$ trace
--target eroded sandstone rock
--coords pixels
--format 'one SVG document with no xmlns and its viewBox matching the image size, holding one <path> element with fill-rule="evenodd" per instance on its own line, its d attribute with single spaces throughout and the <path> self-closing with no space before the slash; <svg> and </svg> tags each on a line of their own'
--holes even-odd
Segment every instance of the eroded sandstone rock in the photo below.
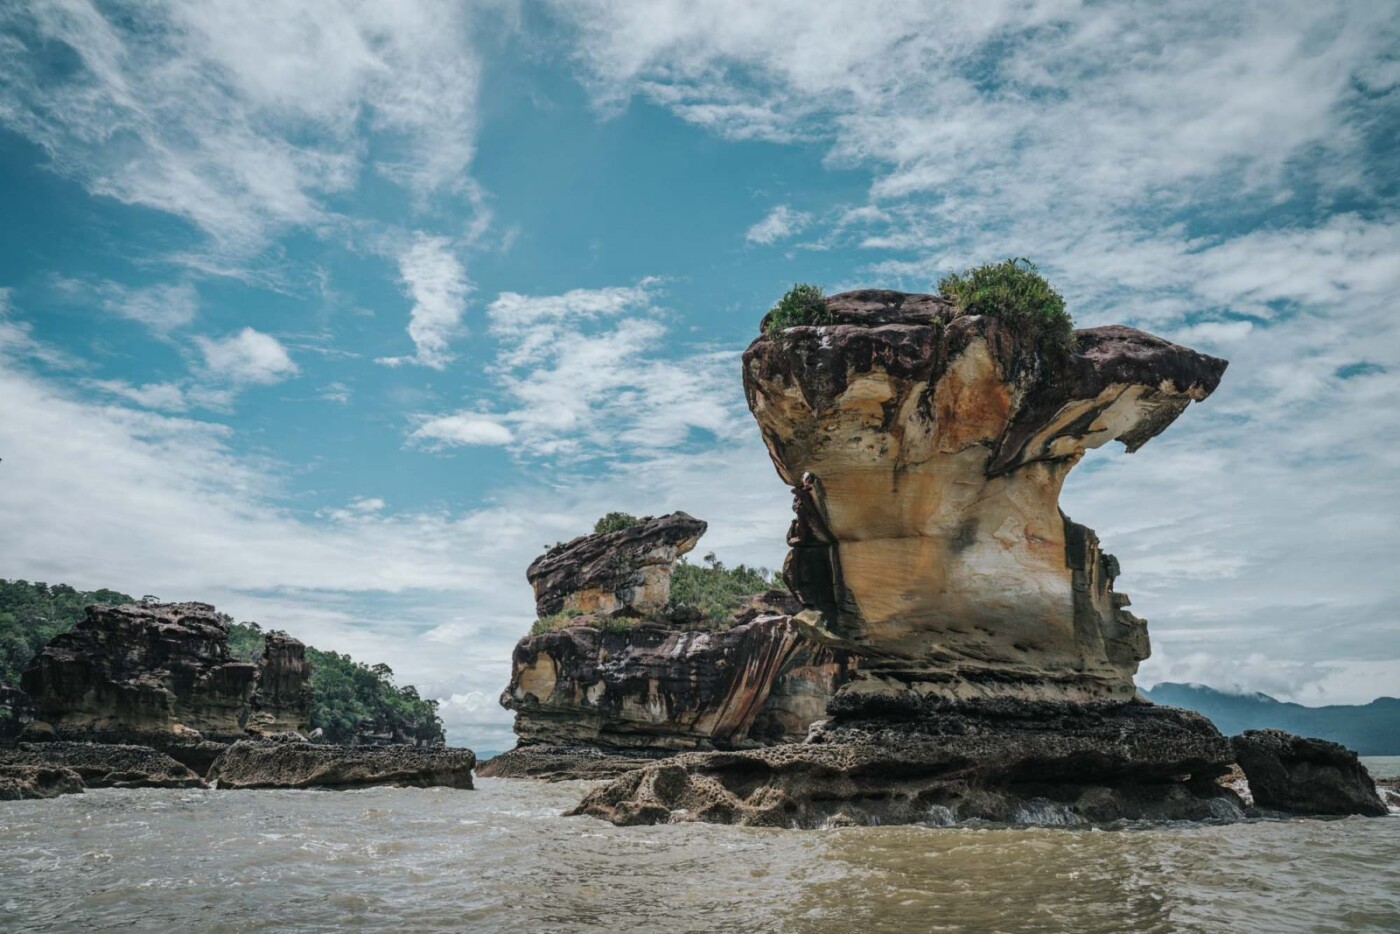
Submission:
<svg viewBox="0 0 1400 934">
<path fill-rule="evenodd" d="M 305 658 L 305 644 L 281 631 L 273 631 L 266 634 L 264 653 L 260 661 L 256 691 L 250 700 L 250 714 L 245 725 L 247 731 L 262 734 L 289 732 L 305 733 L 310 731 L 309 713 L 311 701 L 311 666 Z"/>
<path fill-rule="evenodd" d="M 517 713 L 515 731 L 522 744 L 677 750 L 719 748 L 802 739 L 811 723 L 824 716 L 827 700 L 853 669 L 849 653 L 813 642 L 785 616 L 765 615 L 726 630 L 684 631 L 646 623 L 616 631 L 578 625 L 522 639 L 513 652 L 511 680 L 500 702 Z"/>
<path fill-rule="evenodd" d="M 44 743 L 21 743 L 10 749 L 0 749 L 0 765 L 68 769 L 80 776 L 87 788 L 115 787 L 120 788 L 204 788 L 204 781 L 191 770 L 170 757 L 145 746 L 56 741 Z"/>
<path fill-rule="evenodd" d="M 281 633 L 269 633 L 263 658 L 257 664 L 236 659 L 229 654 L 227 626 L 211 605 L 200 603 L 88 606 L 85 618 L 70 631 L 53 638 L 22 675 L 22 687 L 33 698 L 37 718 L 54 738 L 76 741 L 133 743 L 180 750 L 180 758 L 207 765 L 218 751 L 200 744 L 233 741 L 253 732 L 275 732 L 307 729 L 310 669 L 301 643 Z"/>
<path fill-rule="evenodd" d="M 934 296 L 866 289 L 826 300 L 836 324 L 792 328 L 756 339 L 743 355 L 745 392 L 778 472 L 794 489 L 796 514 L 784 577 L 807 609 L 814 635 L 864 656 L 859 675 L 843 692 L 901 692 L 907 690 L 950 699 L 989 697 L 1085 701 L 1126 700 L 1134 695 L 1132 676 L 1149 649 L 1145 624 L 1126 610 L 1128 599 L 1112 590 L 1118 563 L 1101 551 L 1091 530 L 1070 521 L 1059 511 L 1058 496 L 1066 476 L 1087 450 L 1117 438 L 1132 452 L 1164 429 L 1189 405 L 1214 391 L 1227 363 L 1130 328 L 1104 327 L 1078 331 L 1075 353 L 1047 353 L 990 317 L 961 316 Z"/>
<path fill-rule="evenodd" d="M 690 551 L 707 528 L 706 523 L 679 511 L 665 516 L 645 518 L 640 524 L 614 532 L 581 536 L 553 548 L 533 561 L 526 575 L 534 590 L 538 615 L 543 618 L 571 610 L 601 616 L 642 616 L 664 609 L 669 599 L 671 572 L 677 558 Z"/>
<path fill-rule="evenodd" d="M 82 778 L 73 770 L 60 767 L 25 765 L 10 765 L 0 764 L 0 801 L 52 798 L 62 794 L 81 793 L 84 789 Z"/>
<path fill-rule="evenodd" d="M 1302 814 L 1383 816 L 1389 813 L 1373 780 L 1354 752 L 1330 741 L 1295 736 L 1279 730 L 1267 729 L 1248 731 L 1231 739 L 1237 762 L 1246 776 L 1255 806 Z"/>
<path fill-rule="evenodd" d="M 516 747 L 479 764 L 475 771 L 478 777 L 499 778 L 526 778 L 553 781 L 612 779 L 669 756 L 669 752 L 661 750 L 604 748 L 596 745 L 571 745 L 536 743 Z"/>
<path fill-rule="evenodd" d="M 1081 705 L 1003 700 L 954 705 L 944 704 L 903 719 L 880 717 L 819 725 L 808 742 L 741 751 L 685 754 L 645 766 L 590 792 L 572 813 L 595 816 L 623 825 L 701 821 L 763 826 L 800 827 L 877 823 L 946 823 L 976 819 L 1029 824 L 1083 824 L 1120 820 L 1235 819 L 1244 815 L 1238 797 L 1215 782 L 1228 768 L 1233 755 L 1229 743 L 1199 714 L 1141 703 Z"/>
<path fill-rule="evenodd" d="M 340 789 L 384 785 L 471 789 L 475 755 L 470 749 L 438 747 L 432 748 L 405 746 L 336 746 L 293 741 L 245 740 L 231 745 L 210 768 L 207 781 L 219 788 L 323 788 Z"/>
<path fill-rule="evenodd" d="M 34 698 L 40 717 L 57 728 L 103 730 L 172 731 L 177 725 L 205 733 L 240 734 L 259 670 L 255 664 L 229 658 L 226 626 L 210 605 L 201 603 L 164 604 L 87 607 L 86 617 L 71 630 L 53 638 L 22 675 L 22 687 Z"/>
</svg>

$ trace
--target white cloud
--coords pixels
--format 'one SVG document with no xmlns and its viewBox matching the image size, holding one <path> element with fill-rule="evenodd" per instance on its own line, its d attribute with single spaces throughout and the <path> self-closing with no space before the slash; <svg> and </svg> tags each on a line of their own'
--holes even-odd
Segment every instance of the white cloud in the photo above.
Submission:
<svg viewBox="0 0 1400 934">
<path fill-rule="evenodd" d="M 187 283 L 167 284 L 129 290 L 114 283 L 108 283 L 99 290 L 104 294 L 103 305 L 107 310 L 139 322 L 162 334 L 191 323 L 198 313 L 198 295 L 194 287 Z"/>
<path fill-rule="evenodd" d="M 182 411 L 188 408 L 184 391 L 178 384 L 167 382 L 135 385 L 123 380 L 93 380 L 88 384 L 98 390 L 134 403 L 145 408 L 167 411 Z"/>
<path fill-rule="evenodd" d="M 278 339 L 246 326 L 241 331 L 223 338 L 196 337 L 195 341 L 203 355 L 206 369 L 212 376 L 235 385 L 272 385 L 297 374 L 298 368 Z"/>
<path fill-rule="evenodd" d="M 811 214 L 794 210 L 789 205 L 779 205 L 771 210 L 764 218 L 748 229 L 745 236 L 748 242 L 767 245 L 794 235 L 805 229 L 811 221 Z"/>
<path fill-rule="evenodd" d="M 467 188 L 465 172 L 474 150 L 479 63 L 469 43 L 470 17 L 461 5 L 422 0 L 385 4 L 297 0 L 253 5 L 227 0 L 199 3 L 119 4 L 101 9 L 86 0 L 64 0 L 50 4 L 5 6 L 0 23 L 7 33 L 3 62 L 8 79 L 0 86 L 0 121 L 47 149 L 55 167 L 95 193 L 177 215 L 206 232 L 218 248 L 237 254 L 255 250 L 279 227 L 324 223 L 329 215 L 323 196 L 353 188 L 366 164 L 420 194 Z M 57 54 L 69 64 L 61 71 L 44 66 Z M 377 135 L 372 155 L 366 140 L 366 127 Z"/>
<path fill-rule="evenodd" d="M 574 290 L 545 297 L 503 292 L 487 309 L 491 334 L 499 341 L 494 371 L 506 401 L 499 409 L 486 412 L 458 412 L 427 419 L 410 435 L 410 443 L 432 448 L 469 444 L 512 444 L 517 453 L 545 457 L 633 459 L 687 446 L 697 430 L 710 440 L 730 438 L 746 419 L 738 376 L 738 351 L 697 348 L 680 351 L 666 343 L 667 330 L 652 302 L 659 280 L 649 277 L 632 286 Z"/>
<path fill-rule="evenodd" d="M 510 429 L 491 417 L 464 412 L 450 415 L 428 418 L 410 436 L 410 442 L 429 448 L 469 445 L 499 446 L 512 444 L 514 437 Z"/>
<path fill-rule="evenodd" d="M 468 297 L 473 288 L 461 263 L 454 254 L 449 239 L 420 233 L 398 256 L 401 279 L 406 292 L 413 300 L 408 333 L 416 348 L 414 357 L 382 357 L 377 362 L 392 366 L 414 363 L 442 371 L 453 358 L 448 352 L 449 341 L 459 332 Z"/>
</svg>

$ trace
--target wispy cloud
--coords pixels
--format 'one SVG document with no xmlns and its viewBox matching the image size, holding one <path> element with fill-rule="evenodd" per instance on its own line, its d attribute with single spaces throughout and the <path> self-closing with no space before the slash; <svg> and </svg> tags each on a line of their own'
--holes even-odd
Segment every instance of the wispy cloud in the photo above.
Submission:
<svg viewBox="0 0 1400 934">
<path fill-rule="evenodd" d="M 795 210 L 787 205 L 779 205 L 774 208 L 761 220 L 748 229 L 744 238 L 751 243 L 769 245 L 779 240 L 786 239 L 801 232 L 809 225 L 812 219 L 810 214 Z"/>
<path fill-rule="evenodd" d="M 497 408 L 454 412 L 423 418 L 409 442 L 434 449 L 465 444 L 510 444 L 517 453 L 546 457 L 632 459 L 686 446 L 696 430 L 711 441 L 728 438 L 745 419 L 737 376 L 738 351 L 700 348 L 678 357 L 664 344 L 668 331 L 654 302 L 660 280 L 646 279 L 634 285 L 542 296 L 502 293 L 487 309 L 491 335 L 499 342 L 493 372 L 505 402 Z"/>
<path fill-rule="evenodd" d="M 289 2 L 266 5 L 250 16 L 246 4 L 223 0 L 194 4 L 118 4 L 99 7 L 85 0 L 63 0 L 39 5 L 7 5 L 0 14 L 5 81 L 0 83 L 0 121 L 47 149 L 55 168 L 81 182 L 93 193 L 181 216 L 210 236 L 216 248 L 238 254 L 258 249 L 279 228 L 325 223 L 331 213 L 323 197 L 353 188 L 366 165 L 419 193 L 465 190 L 475 136 L 479 63 L 469 44 L 471 25 L 461 5 L 416 0 L 387 4 Z M 363 132 L 368 126 L 380 136 L 372 157 Z M 55 55 L 64 58 L 64 68 L 50 67 Z"/>
<path fill-rule="evenodd" d="M 441 371 L 453 359 L 448 350 L 450 340 L 459 333 L 467 299 L 474 288 L 447 238 L 430 236 L 420 233 L 397 256 L 404 291 L 413 299 L 408 333 L 416 348 L 414 356 L 381 357 L 376 362 L 391 366 L 417 364 Z"/>
</svg>

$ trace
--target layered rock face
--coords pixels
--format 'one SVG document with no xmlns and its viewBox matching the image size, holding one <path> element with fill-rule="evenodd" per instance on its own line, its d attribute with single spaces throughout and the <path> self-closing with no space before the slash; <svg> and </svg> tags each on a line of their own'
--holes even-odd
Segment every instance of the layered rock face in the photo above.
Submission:
<svg viewBox="0 0 1400 934">
<path fill-rule="evenodd" d="M 23 673 L 22 686 L 35 701 L 39 717 L 61 731 L 175 732 L 178 728 L 209 734 L 242 735 L 258 678 L 258 665 L 229 658 L 226 626 L 208 603 L 87 607 L 85 619 L 68 632 L 55 637 Z"/>
<path fill-rule="evenodd" d="M 1227 363 L 1133 329 L 1108 326 L 1078 331 L 1075 353 L 1045 353 L 992 317 L 957 316 L 934 296 L 869 290 L 836 295 L 826 301 L 835 325 L 790 328 L 755 340 L 743 355 L 745 392 L 778 472 L 794 489 L 796 514 L 784 573 L 818 637 L 863 655 L 860 675 L 843 692 L 880 694 L 907 690 L 948 699 L 995 697 L 1090 702 L 1133 698 L 1133 673 L 1149 650 L 1145 624 L 1126 610 L 1128 599 L 1112 590 L 1118 562 L 1101 552 L 1094 532 L 1067 519 L 1058 507 L 1064 478 L 1087 450 L 1117 439 L 1135 451 L 1216 387 Z"/>
<path fill-rule="evenodd" d="M 1130 819 L 1230 819 L 1244 816 L 1239 798 L 1213 781 L 1227 770 L 1232 756 L 1230 744 L 1200 714 L 1142 703 L 1085 705 L 999 699 L 932 705 L 904 716 L 838 718 L 817 726 L 807 742 L 746 751 L 683 755 L 649 765 L 590 792 L 575 811 L 625 825 L 695 821 L 803 828 L 874 823 L 947 823 L 976 819 L 1013 823 L 1071 825 Z"/>
<path fill-rule="evenodd" d="M 266 734 L 288 732 L 309 732 L 310 686 L 311 666 L 306 659 L 304 644 L 282 632 L 274 631 L 266 634 L 264 653 L 259 665 L 256 691 L 250 701 L 251 714 L 246 723 L 248 731 Z"/>
<path fill-rule="evenodd" d="M 620 631 L 578 626 L 526 638 L 517 645 L 512 658 L 512 678 L 500 702 L 517 713 L 515 730 L 521 742 L 604 746 L 619 749 L 700 749 L 802 739 L 812 721 L 822 718 L 830 694 L 849 676 L 850 654 L 812 642 L 783 615 L 761 615 L 749 622 L 721 631 L 683 631 L 647 624 Z"/>
<path fill-rule="evenodd" d="M 0 683 L 0 748 L 17 742 L 26 726 L 33 720 L 34 711 L 32 701 L 23 691 Z"/>
<path fill-rule="evenodd" d="M 537 614 L 542 618 L 569 611 L 601 616 L 644 616 L 664 608 L 669 598 L 672 569 L 677 559 L 691 550 L 708 526 L 681 511 L 664 516 L 646 518 L 638 525 L 614 532 L 581 536 L 549 550 L 527 568 L 527 578 L 535 591 Z"/>
</svg>

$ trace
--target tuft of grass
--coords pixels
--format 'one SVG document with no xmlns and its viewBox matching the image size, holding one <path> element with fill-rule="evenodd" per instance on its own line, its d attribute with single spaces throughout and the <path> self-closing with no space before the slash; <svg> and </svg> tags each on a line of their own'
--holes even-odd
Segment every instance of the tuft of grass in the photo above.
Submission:
<svg viewBox="0 0 1400 934">
<path fill-rule="evenodd" d="M 633 515 L 623 512 L 614 511 L 608 513 L 596 522 L 593 530 L 594 534 L 604 534 L 618 531 L 642 524 L 641 520 Z"/>
<path fill-rule="evenodd" d="M 794 285 L 773 307 L 764 318 L 763 332 L 770 335 L 785 329 L 798 326 L 831 324 L 835 319 L 826 306 L 822 290 L 817 286 L 805 283 Z"/>
<path fill-rule="evenodd" d="M 1038 271 L 1037 266 L 1027 258 L 1012 258 L 998 263 L 987 264 L 944 276 L 938 283 L 939 296 L 952 303 L 959 315 L 985 315 L 998 318 L 1014 330 L 1033 338 L 1043 347 L 1070 352 L 1075 347 L 1074 328 L 1063 298 Z"/>
<path fill-rule="evenodd" d="M 536 636 L 567 627 L 576 618 L 585 614 L 575 609 L 568 609 L 559 613 L 537 619 L 530 629 L 530 636 Z"/>
</svg>

